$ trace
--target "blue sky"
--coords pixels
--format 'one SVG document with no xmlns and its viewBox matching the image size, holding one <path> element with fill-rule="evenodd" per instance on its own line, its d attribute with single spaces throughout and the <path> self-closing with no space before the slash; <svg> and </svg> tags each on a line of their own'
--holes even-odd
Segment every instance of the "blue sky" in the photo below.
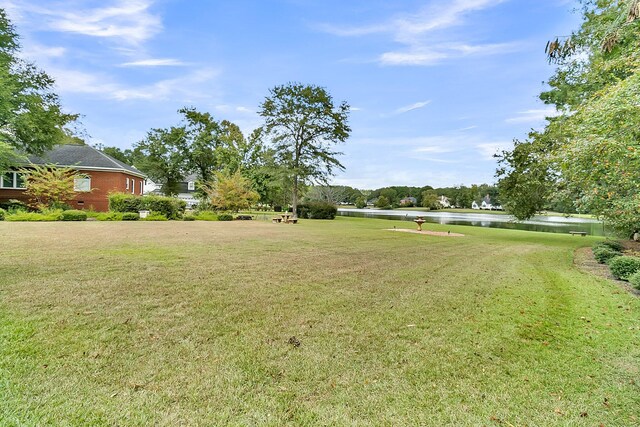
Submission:
<svg viewBox="0 0 640 427">
<path fill-rule="evenodd" d="M 192 106 L 238 124 L 246 134 L 262 123 L 256 109 L 272 86 L 292 81 L 325 86 L 337 101 L 346 100 L 352 107 L 350 118 L 352 136 L 340 149 L 346 171 L 338 174 L 332 182 L 369 190 L 388 185 L 445 186 L 494 182 L 496 162 L 491 156 L 497 149 L 510 147 L 513 138 L 524 138 L 531 128 L 539 128 L 553 111 L 536 99 L 553 70 L 545 60 L 544 49 L 547 39 L 568 34 L 580 25 L 572 0 L 452 0 L 448 1 L 312 0 L 100 0 L 0 0 L 0 6 L 6 9 L 22 37 L 23 55 L 53 76 L 65 108 L 81 114 L 89 143 L 128 148 L 144 137 L 148 129 L 178 124 L 178 108 Z"/>
</svg>

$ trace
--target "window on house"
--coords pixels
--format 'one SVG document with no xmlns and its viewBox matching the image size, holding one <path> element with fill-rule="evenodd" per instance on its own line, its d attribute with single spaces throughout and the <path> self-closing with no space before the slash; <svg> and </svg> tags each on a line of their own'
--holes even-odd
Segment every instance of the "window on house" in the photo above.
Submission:
<svg viewBox="0 0 640 427">
<path fill-rule="evenodd" d="M 8 172 L 4 174 L 0 180 L 0 188 L 15 189 L 22 189 L 26 188 L 26 182 L 24 174 L 17 172 Z"/>
<path fill-rule="evenodd" d="M 126 179 L 126 190 L 129 190 L 130 185 L 128 176 Z"/>
<path fill-rule="evenodd" d="M 133 179 L 131 179 L 131 188 L 132 194 L 135 194 L 135 180 Z"/>
<path fill-rule="evenodd" d="M 188 183 L 188 190 L 190 191 L 194 191 L 195 189 L 195 182 L 191 181 L 189 182 Z"/>
<path fill-rule="evenodd" d="M 91 178 L 86 176 L 82 176 L 80 177 L 76 177 L 74 180 L 74 191 L 81 192 L 90 192 L 91 190 Z"/>
<path fill-rule="evenodd" d="M 144 194 L 143 193 L 144 186 L 144 182 L 142 181 L 140 181 L 140 195 Z"/>
</svg>

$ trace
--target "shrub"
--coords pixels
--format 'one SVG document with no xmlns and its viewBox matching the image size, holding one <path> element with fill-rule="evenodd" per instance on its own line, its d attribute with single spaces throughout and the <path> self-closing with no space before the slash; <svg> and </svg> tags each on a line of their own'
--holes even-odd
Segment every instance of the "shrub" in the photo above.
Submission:
<svg viewBox="0 0 640 427">
<path fill-rule="evenodd" d="M 25 203 L 19 200 L 15 199 L 8 199 L 10 200 L 0 202 L 0 208 L 5 210 L 6 211 L 25 210 L 25 212 L 28 208 L 28 207 Z"/>
<path fill-rule="evenodd" d="M 299 205 L 297 215 L 299 218 L 316 219 L 334 219 L 337 213 L 337 209 L 335 205 L 325 202 L 309 202 L 311 203 Z"/>
<path fill-rule="evenodd" d="M 22 221 L 33 222 L 54 221 L 58 221 L 62 219 L 62 211 L 58 210 L 46 210 L 42 212 L 32 212 L 18 211 L 12 214 L 8 214 L 5 218 L 6 221 L 13 221 L 17 222 Z"/>
<path fill-rule="evenodd" d="M 273 207 L 273 211 L 276 212 L 282 212 L 282 206 L 276 205 Z"/>
<path fill-rule="evenodd" d="M 168 219 L 166 216 L 160 213 L 150 213 L 147 217 L 142 219 L 142 220 L 147 221 L 167 221 Z"/>
<path fill-rule="evenodd" d="M 122 221 L 135 221 L 140 219 L 140 215 L 138 213 L 130 212 L 124 212 L 126 213 L 122 213 L 122 218 L 121 216 Z"/>
<path fill-rule="evenodd" d="M 168 219 L 179 219 L 186 209 L 186 201 L 172 197 L 158 196 L 154 195 L 140 196 L 124 193 L 111 193 L 109 196 L 109 210 L 117 212 L 130 212 L 137 213 L 141 210 L 148 210 L 154 213 L 158 213 L 163 215 Z"/>
<path fill-rule="evenodd" d="M 117 212 L 105 212 L 107 213 L 101 212 L 103 213 L 99 213 L 94 217 L 99 221 L 121 221 L 123 218 L 123 213 Z"/>
<path fill-rule="evenodd" d="M 358 197 L 355 202 L 355 207 L 359 209 L 362 209 L 366 207 L 367 206 L 366 201 L 367 200 L 363 197 Z"/>
<path fill-rule="evenodd" d="M 4 220 L 6 212 L 4 209 L 0 208 L 0 221 Z"/>
<path fill-rule="evenodd" d="M 629 283 L 635 288 L 639 290 L 640 290 L 640 271 L 637 271 L 628 278 Z"/>
<path fill-rule="evenodd" d="M 62 221 L 86 221 L 87 217 L 87 213 L 83 211 L 79 210 L 65 210 L 61 212 L 62 217 Z"/>
<path fill-rule="evenodd" d="M 619 252 L 623 251 L 624 247 L 621 242 L 613 240 L 607 239 L 607 240 L 599 242 L 594 245 L 594 248 L 599 247 L 607 247 L 616 251 Z"/>
<path fill-rule="evenodd" d="M 217 217 L 218 221 L 231 221 L 233 220 L 233 216 L 231 214 L 227 214 L 225 213 L 223 214 L 219 214 Z"/>
<path fill-rule="evenodd" d="M 217 214 L 211 211 L 200 211 L 195 217 L 195 219 L 205 221 L 218 221 L 218 218 L 219 219 Z"/>
<path fill-rule="evenodd" d="M 640 258 L 636 257 L 626 256 L 619 256 L 611 259 L 608 264 L 612 274 L 617 278 L 623 280 L 628 280 L 630 276 L 640 270 Z"/>
<path fill-rule="evenodd" d="M 195 221 L 196 219 L 196 217 L 192 214 L 187 214 L 182 217 L 183 221 Z"/>
<path fill-rule="evenodd" d="M 142 204 L 142 197 L 126 193 L 112 193 L 108 195 L 109 203 L 109 210 L 115 212 L 132 212 L 137 213 L 138 211 L 143 209 Z"/>
<path fill-rule="evenodd" d="M 599 263 L 604 264 L 610 259 L 614 257 L 622 255 L 619 251 L 613 249 L 607 246 L 602 245 L 600 246 L 596 246 L 592 249 L 595 258 Z"/>
</svg>

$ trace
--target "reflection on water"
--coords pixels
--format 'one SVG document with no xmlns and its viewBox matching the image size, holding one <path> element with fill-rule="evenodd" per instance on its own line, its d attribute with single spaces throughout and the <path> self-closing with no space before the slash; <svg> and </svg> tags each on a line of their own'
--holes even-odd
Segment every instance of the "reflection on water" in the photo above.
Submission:
<svg viewBox="0 0 640 427">
<path fill-rule="evenodd" d="M 496 228 L 545 232 L 566 233 L 570 231 L 583 231 L 590 235 L 602 236 L 606 234 L 603 222 L 592 219 L 557 216 L 536 216 L 526 221 L 516 221 L 511 215 L 500 215 L 480 213 L 431 212 L 392 210 L 348 209 L 339 208 L 337 213 L 342 216 L 361 217 L 412 221 L 418 216 L 422 216 L 426 222 L 447 225 L 466 225 Z"/>
</svg>

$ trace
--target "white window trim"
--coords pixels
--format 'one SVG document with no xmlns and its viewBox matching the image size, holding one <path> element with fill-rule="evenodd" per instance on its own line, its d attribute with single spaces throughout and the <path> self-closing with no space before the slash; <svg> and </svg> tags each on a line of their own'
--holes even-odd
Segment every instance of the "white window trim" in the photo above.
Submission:
<svg viewBox="0 0 640 427">
<path fill-rule="evenodd" d="M 131 178 L 131 190 L 132 194 L 135 194 L 135 179 Z"/>
<path fill-rule="evenodd" d="M 130 186 L 129 178 L 127 176 L 126 178 L 126 190 L 129 190 Z"/>
<path fill-rule="evenodd" d="M 142 181 L 141 180 L 139 184 L 140 190 L 140 195 L 143 195 L 144 186 L 144 182 Z"/>
<path fill-rule="evenodd" d="M 74 179 L 74 191 L 79 192 L 90 192 L 91 190 L 91 177 L 89 176 L 79 176 Z M 88 180 L 88 184 L 89 189 L 88 190 L 80 189 L 79 185 L 78 184 L 78 180 L 84 180 L 82 181 Z"/>
<path fill-rule="evenodd" d="M 0 175 L 0 188 L 4 189 L 25 190 L 26 188 L 26 175 L 19 172 L 12 171 L 8 171 L 3 174 Z M 7 174 L 12 174 L 12 185 L 8 187 L 4 185 L 4 175 L 6 175 Z M 19 175 L 23 175 L 23 187 L 17 187 L 17 176 Z"/>
<path fill-rule="evenodd" d="M 188 191 L 195 191 L 195 182 L 193 181 L 189 181 L 188 184 Z"/>
</svg>

